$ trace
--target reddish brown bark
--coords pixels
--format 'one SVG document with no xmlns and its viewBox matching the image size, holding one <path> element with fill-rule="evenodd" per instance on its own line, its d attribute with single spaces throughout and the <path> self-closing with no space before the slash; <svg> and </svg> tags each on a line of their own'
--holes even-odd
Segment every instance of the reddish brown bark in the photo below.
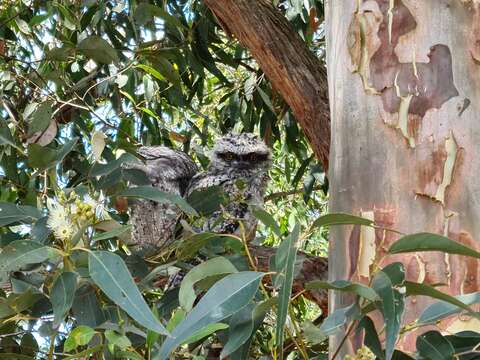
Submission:
<svg viewBox="0 0 480 360">
<path fill-rule="evenodd" d="M 291 108 L 297 120 L 300 124 L 314 151 L 317 158 L 327 170 L 330 141 L 330 119 L 326 73 L 325 68 L 309 49 L 284 16 L 267 0 L 205 0 L 206 4 L 216 16 L 225 30 L 233 35 L 248 49 L 268 78 L 275 89 Z"/>
<path fill-rule="evenodd" d="M 328 277 L 328 259 L 326 258 L 312 256 L 300 251 L 297 254 L 297 259 L 292 294 L 295 295 L 305 290 L 306 283 L 316 280 L 320 280 L 327 281 Z M 268 272 L 269 270 L 269 259 L 276 253 L 276 248 L 264 246 L 259 246 L 249 245 L 249 250 L 251 254 L 255 259 L 259 271 Z M 318 305 L 322 310 L 322 314 L 325 315 L 328 313 L 328 304 L 327 291 L 323 290 L 312 290 L 304 292 L 304 296 Z"/>
</svg>

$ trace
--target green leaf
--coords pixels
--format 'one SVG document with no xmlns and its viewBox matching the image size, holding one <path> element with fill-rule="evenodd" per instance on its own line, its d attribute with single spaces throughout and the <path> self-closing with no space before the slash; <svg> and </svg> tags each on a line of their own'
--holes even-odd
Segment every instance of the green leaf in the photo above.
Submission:
<svg viewBox="0 0 480 360">
<path fill-rule="evenodd" d="M 174 204 L 178 206 L 181 210 L 190 215 L 198 215 L 194 208 L 191 207 L 181 196 L 174 194 L 161 191 L 156 188 L 149 186 L 137 186 L 139 187 L 130 188 L 123 191 L 117 195 L 128 197 L 134 197 L 147 199 L 162 203 L 169 202 Z"/>
<path fill-rule="evenodd" d="M 440 235 L 429 233 L 416 233 L 418 234 L 408 235 L 401 238 L 397 241 L 393 243 L 388 252 L 390 254 L 395 254 L 411 252 L 432 251 L 440 251 L 445 253 L 463 255 L 478 258 L 480 259 L 480 253 L 448 238 Z"/>
<path fill-rule="evenodd" d="M 147 23 L 153 19 L 153 17 L 159 17 L 163 19 L 167 23 L 175 27 L 179 28 L 183 28 L 183 24 L 176 18 L 160 7 L 151 4 L 145 3 L 139 3 L 135 10 L 134 19 L 139 25 L 143 25 Z"/>
<path fill-rule="evenodd" d="M 98 63 L 103 64 L 109 64 L 118 61 L 118 55 L 115 49 L 105 40 L 99 36 L 93 35 L 88 37 L 83 40 L 77 45 L 77 49 L 83 54 L 87 57 L 92 59 Z"/>
<path fill-rule="evenodd" d="M 382 270 L 390 279 L 392 283 L 393 286 L 402 286 L 405 280 L 405 268 L 403 264 L 399 262 L 394 262 L 384 267 Z"/>
<path fill-rule="evenodd" d="M 99 241 L 113 238 L 118 237 L 126 232 L 130 231 L 132 227 L 131 225 L 123 225 L 113 230 L 101 233 L 96 234 L 92 239 L 92 242 L 96 242 Z"/>
<path fill-rule="evenodd" d="M 63 46 L 59 48 L 54 48 L 50 50 L 46 49 L 45 54 L 46 59 L 50 60 L 61 61 L 67 61 L 69 57 L 73 54 L 73 49 L 67 46 Z"/>
<path fill-rule="evenodd" d="M 115 353 L 115 357 L 119 359 L 138 360 L 145 360 L 145 358 L 137 353 L 130 351 L 118 351 Z"/>
<path fill-rule="evenodd" d="M 124 350 L 132 345 L 129 339 L 124 335 L 118 333 L 112 330 L 106 330 L 104 334 L 109 343 L 114 345 L 118 347 L 122 350 Z"/>
<path fill-rule="evenodd" d="M 222 323 L 213 323 L 208 325 L 203 328 L 204 329 L 199 330 L 185 340 L 182 344 L 188 344 L 196 342 L 201 340 L 209 336 L 219 330 L 223 330 L 228 328 L 230 326 L 229 325 Z"/>
<path fill-rule="evenodd" d="M 471 331 L 463 331 L 452 335 L 444 336 L 452 345 L 455 349 L 455 353 L 466 352 L 472 352 L 476 347 L 478 351 L 478 346 L 480 343 L 480 333 Z"/>
<path fill-rule="evenodd" d="M 229 327 L 228 340 L 222 350 L 220 355 L 220 359 L 223 359 L 233 353 L 245 343 L 246 343 L 252 334 L 254 326 L 254 322 L 253 318 L 254 314 L 255 306 L 253 303 L 247 305 L 232 316 L 229 323 Z"/>
<path fill-rule="evenodd" d="M 77 283 L 77 274 L 72 272 L 64 272 L 58 276 L 53 285 L 52 290 L 50 294 L 50 299 L 52 306 L 54 314 L 54 327 L 57 327 L 63 320 L 65 316 L 72 306 Z"/>
<path fill-rule="evenodd" d="M 265 317 L 267 313 L 277 302 L 277 298 L 271 298 L 256 305 L 252 315 L 253 317 L 253 328 L 250 335 L 245 343 L 240 346 L 236 351 L 230 354 L 230 360 L 240 360 L 247 359 L 249 354 L 249 350 L 253 339 L 253 336 L 263 323 Z M 237 343 L 242 341 L 242 334 L 238 334 L 238 338 L 232 340 Z M 228 343 L 224 346 L 224 350 L 227 347 Z M 246 331 L 248 330 L 245 327 L 242 328 Z M 247 335 L 243 334 L 245 336 Z"/>
<path fill-rule="evenodd" d="M 157 79 L 161 81 L 166 81 L 166 78 L 159 72 L 153 68 L 147 65 L 143 64 L 140 64 L 135 67 L 142 69 L 147 73 L 151 75 Z"/>
<path fill-rule="evenodd" d="M 182 308 L 188 312 L 192 309 L 196 296 L 194 288 L 195 283 L 206 278 L 214 275 L 235 273 L 237 270 L 230 261 L 223 257 L 217 257 L 209 260 L 198 265 L 189 271 L 184 278 L 181 283 L 179 294 L 179 301 Z"/>
<path fill-rule="evenodd" d="M 360 312 L 358 305 L 354 304 L 347 307 L 338 309 L 333 312 L 324 320 L 322 324 L 319 328 L 325 338 L 338 332 L 339 331 L 344 329 L 344 327 L 350 319 L 356 317 Z"/>
<path fill-rule="evenodd" d="M 21 352 L 26 355 L 35 356 L 39 349 L 38 344 L 33 334 L 31 333 L 25 333 L 22 337 L 20 345 Z"/>
<path fill-rule="evenodd" d="M 352 215 L 340 213 L 333 213 L 322 216 L 315 220 L 311 227 L 312 228 L 334 225 L 356 225 L 373 226 L 374 221 L 360 217 Z"/>
<path fill-rule="evenodd" d="M 418 324 L 425 324 L 434 323 L 449 316 L 457 313 L 464 309 L 471 312 L 471 309 L 467 306 L 480 303 L 480 292 L 471 293 L 452 297 L 444 293 L 438 291 L 435 289 L 435 296 L 427 295 L 441 300 L 443 300 L 432 304 L 425 308 L 418 320 Z M 407 293 L 412 290 L 407 288 Z"/>
<path fill-rule="evenodd" d="M 81 325 L 76 327 L 71 331 L 64 344 L 64 351 L 67 352 L 77 348 L 79 346 L 83 346 L 88 344 L 95 334 L 95 330 L 89 327 Z"/>
<path fill-rule="evenodd" d="M 257 206 L 251 206 L 251 210 L 254 216 L 259 220 L 266 226 L 272 230 L 277 236 L 281 237 L 282 233 L 280 227 L 271 214 L 270 214 L 262 208 Z"/>
<path fill-rule="evenodd" d="M 170 352 L 199 330 L 212 323 L 217 323 L 231 315 L 249 303 L 257 292 L 260 281 L 264 273 L 246 271 L 232 274 L 225 277 L 212 286 L 199 302 L 179 325 L 175 328 L 170 337 L 165 340 L 156 359 L 167 359 Z"/>
<path fill-rule="evenodd" d="M 374 353 L 378 360 L 385 360 L 385 354 L 382 347 L 379 337 L 374 324 L 372 320 L 368 316 L 364 316 L 359 323 L 358 329 L 364 329 L 365 333 L 364 338 L 364 344 Z"/>
<path fill-rule="evenodd" d="M 72 151 L 78 140 L 78 138 L 73 138 L 72 140 L 68 141 L 57 149 L 53 149 L 48 147 L 43 147 L 37 144 L 30 144 L 28 147 L 28 163 L 30 167 L 37 168 L 40 170 L 44 170 L 55 166 L 62 161 L 69 152 Z"/>
<path fill-rule="evenodd" d="M 441 300 L 450 303 L 471 313 L 472 315 L 475 312 L 466 305 L 460 301 L 449 295 L 437 290 L 433 287 L 429 285 L 405 281 L 406 292 L 407 296 L 411 296 L 420 295 L 427 296 Z"/>
<path fill-rule="evenodd" d="M 49 125 L 52 120 L 52 116 L 53 112 L 52 105 L 53 105 L 52 101 L 45 101 L 37 106 L 31 115 L 26 119 L 29 123 L 27 136 L 31 136 L 38 132 L 42 132 L 47 129 Z"/>
<path fill-rule="evenodd" d="M 26 265 L 40 263 L 46 260 L 54 257 L 58 255 L 58 251 L 56 249 L 48 247 L 33 241 L 23 240 L 17 240 L 6 246 L 0 254 L 0 281 L 3 274 L 12 271 L 17 271 Z"/>
<path fill-rule="evenodd" d="M 37 208 L 29 206 L 23 206 L 5 202 L 0 202 L 0 226 L 5 226 L 13 223 L 20 222 L 31 222 L 40 218 L 42 214 Z"/>
<path fill-rule="evenodd" d="M 82 351 L 77 353 L 73 355 L 71 355 L 65 358 L 67 360 L 79 359 L 82 360 L 90 358 L 92 354 L 102 351 L 104 349 L 104 345 L 100 343 L 100 345 L 95 346 Z"/>
<path fill-rule="evenodd" d="M 382 271 L 379 271 L 374 277 L 372 281 L 372 286 L 382 300 L 381 305 L 381 310 L 385 321 L 386 341 L 385 347 L 386 357 L 387 360 L 393 359 L 392 358 L 395 346 L 399 334 L 401 321 L 404 309 L 404 296 L 394 289 L 390 277 Z"/>
<path fill-rule="evenodd" d="M 151 60 L 151 61 L 155 68 L 157 70 L 171 83 L 176 87 L 181 88 L 181 78 L 179 74 L 175 69 L 170 61 L 162 57 L 157 57 Z"/>
<path fill-rule="evenodd" d="M 159 334 L 153 331 L 149 330 L 148 329 L 145 344 L 148 349 L 152 349 L 155 344 L 158 340 L 160 336 Z M 158 311 L 156 306 L 153 306 L 152 308 L 152 312 L 157 319 L 159 318 Z"/>
<path fill-rule="evenodd" d="M 222 205 L 226 205 L 229 201 L 228 197 L 223 190 L 222 186 L 212 186 L 207 188 L 193 191 L 186 200 L 198 213 L 204 216 L 211 214 L 216 211 L 220 210 Z"/>
<path fill-rule="evenodd" d="M 344 280 L 337 280 L 332 282 L 328 282 L 317 280 L 310 282 L 306 284 L 305 289 L 308 290 L 315 289 L 319 289 L 336 290 L 344 292 L 351 292 L 356 294 L 366 299 L 371 301 L 375 301 L 379 300 L 378 296 L 374 290 L 369 287 L 365 285 Z"/>
<path fill-rule="evenodd" d="M 102 308 L 100 302 L 97 297 L 96 288 L 92 285 L 86 284 L 77 289 L 72 307 L 73 315 L 78 325 L 85 325 L 91 327 L 95 327 L 105 322 L 105 315 L 102 311 Z"/>
<path fill-rule="evenodd" d="M 416 344 L 417 350 L 419 354 L 425 359 L 444 360 L 450 360 L 454 358 L 455 351 L 451 343 L 437 331 L 429 331 L 417 337 Z"/>
<path fill-rule="evenodd" d="M 278 308 L 276 330 L 276 346 L 280 349 L 280 353 L 282 352 L 284 337 L 284 329 L 287 317 L 292 289 L 294 273 L 295 262 L 297 250 L 296 245 L 300 231 L 299 225 L 297 224 L 290 235 L 286 238 L 278 248 L 274 259 L 286 259 L 281 261 L 276 261 L 277 270 L 280 270 L 279 267 L 280 263 L 284 264 L 281 272 L 284 277 L 284 280 L 279 291 L 278 300 Z"/>
<path fill-rule="evenodd" d="M 89 270 L 91 278 L 110 299 L 140 324 L 151 330 L 166 335 L 169 334 L 164 327 L 154 315 L 141 295 L 130 274 L 126 265 L 121 257 L 113 253 L 105 251 L 93 251 L 89 253 Z"/>
<path fill-rule="evenodd" d="M 325 341 L 326 338 L 323 332 L 309 320 L 307 320 L 303 322 L 301 327 L 305 338 L 305 341 L 312 345 L 315 345 L 320 344 Z"/>
</svg>

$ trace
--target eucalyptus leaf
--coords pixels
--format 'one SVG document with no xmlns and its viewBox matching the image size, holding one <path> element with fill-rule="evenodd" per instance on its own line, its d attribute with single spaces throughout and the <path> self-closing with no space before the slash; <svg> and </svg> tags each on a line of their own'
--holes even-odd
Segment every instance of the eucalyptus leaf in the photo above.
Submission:
<svg viewBox="0 0 480 360">
<path fill-rule="evenodd" d="M 480 253 L 466 246 L 441 235 L 429 233 L 419 233 L 405 236 L 394 242 L 388 251 L 389 254 L 394 254 L 425 251 L 439 251 L 450 254 L 454 254 L 468 256 L 478 258 L 480 259 Z"/>
<path fill-rule="evenodd" d="M 49 247 L 43 245 L 33 241 L 23 240 L 17 240 L 6 246 L 0 254 L 0 279 L 2 273 L 19 270 L 24 266 L 30 264 L 42 263 L 48 259 L 54 258 L 60 254 L 56 249 Z"/>
<path fill-rule="evenodd" d="M 398 338 L 400 330 L 400 326 L 403 315 L 405 303 L 404 300 L 404 296 L 398 290 L 394 289 L 390 278 L 386 273 L 379 271 L 374 277 L 372 281 L 372 286 L 381 299 L 381 309 L 385 323 L 386 340 L 385 349 L 385 358 L 388 360 L 392 359 L 393 354 L 396 342 Z"/>
<path fill-rule="evenodd" d="M 77 274 L 72 272 L 63 272 L 58 276 L 53 285 L 50 295 L 50 301 L 51 301 L 54 314 L 54 320 L 53 324 L 56 328 L 62 322 L 65 316 L 72 306 L 77 283 Z"/>
<path fill-rule="evenodd" d="M 97 62 L 101 64 L 109 64 L 118 61 L 118 55 L 115 49 L 104 39 L 97 35 L 93 35 L 88 37 L 83 40 L 78 44 L 77 48 L 81 53 Z"/>
<path fill-rule="evenodd" d="M 276 235 L 280 237 L 282 234 L 280 227 L 271 214 L 270 214 L 262 208 L 257 206 L 251 206 L 251 210 L 254 216 L 259 220 L 266 226 L 272 230 L 275 234 Z"/>
<path fill-rule="evenodd" d="M 194 287 L 195 283 L 210 276 L 222 274 L 229 274 L 237 272 L 237 270 L 230 261 L 223 257 L 217 257 L 208 260 L 198 265 L 189 271 L 182 280 L 179 293 L 179 301 L 182 308 L 188 312 L 192 309 L 196 297 Z"/>
<path fill-rule="evenodd" d="M 153 359 L 167 359 L 171 351 L 199 330 L 210 324 L 219 322 L 236 312 L 248 304 L 252 299 L 257 291 L 261 279 L 265 273 L 247 271 L 232 274 L 225 277 L 212 286 L 182 322 L 175 328 L 170 337 L 165 340 L 159 352 Z"/>
<path fill-rule="evenodd" d="M 366 299 L 372 301 L 376 301 L 380 299 L 374 290 L 367 286 L 359 283 L 353 283 L 349 281 L 343 280 L 339 280 L 331 282 L 328 282 L 317 280 L 306 283 L 305 290 L 317 289 L 321 289 L 334 290 L 345 292 L 351 292 L 356 294 Z"/>
<path fill-rule="evenodd" d="M 374 222 L 371 220 L 356 216 L 347 214 L 339 213 L 334 213 L 330 214 L 324 215 L 315 220 L 311 227 L 312 229 L 314 228 L 333 225 L 354 225 L 373 226 Z"/>
<path fill-rule="evenodd" d="M 284 329 L 288 313 L 293 283 L 294 271 L 296 255 L 297 251 L 296 244 L 300 233 L 300 229 L 299 225 L 296 225 L 292 232 L 284 241 L 282 245 L 277 248 L 277 253 L 275 258 L 284 259 L 284 260 L 276 262 L 278 271 L 280 263 L 283 263 L 283 267 L 280 271 L 284 279 L 280 288 L 278 298 L 278 309 L 276 329 L 276 346 L 281 350 L 283 347 L 284 333 Z"/>
<path fill-rule="evenodd" d="M 439 332 L 435 331 L 429 331 L 424 333 L 417 337 L 416 343 L 417 351 L 424 359 L 439 360 L 450 360 L 454 358 L 455 351 L 451 343 L 443 336 Z"/>
<path fill-rule="evenodd" d="M 176 205 L 182 210 L 186 213 L 190 215 L 197 215 L 197 213 L 181 196 L 171 193 L 164 192 L 156 188 L 149 186 L 137 186 L 139 187 L 130 188 L 125 190 L 118 194 L 119 196 L 132 197 L 142 198 L 151 200 L 156 201 L 162 203 L 168 202 L 172 203 Z"/>
<path fill-rule="evenodd" d="M 140 324 L 151 330 L 161 334 L 169 335 L 165 328 L 154 315 L 140 293 L 131 276 L 126 265 L 120 256 L 110 252 L 104 251 L 89 251 L 89 270 L 91 278 L 110 299 Z"/>
<path fill-rule="evenodd" d="M 20 222 L 32 222 L 42 217 L 42 213 L 35 207 L 18 205 L 12 203 L 4 202 L 0 202 L 0 226 L 5 226 L 13 223 Z"/>
<path fill-rule="evenodd" d="M 474 293 L 461 295 L 453 297 L 437 290 L 436 290 L 435 296 L 432 297 L 442 300 L 434 303 L 426 307 L 418 318 L 418 324 L 425 324 L 434 323 L 447 317 L 457 313 L 464 309 L 469 312 L 473 311 L 469 307 L 469 305 L 480 304 L 480 292 L 476 292 Z"/>
<path fill-rule="evenodd" d="M 27 120 L 29 124 L 28 128 L 28 132 L 27 136 L 31 136 L 38 132 L 42 132 L 47 129 L 49 125 L 52 120 L 53 109 L 52 108 L 53 103 L 50 101 L 46 101 L 39 104 Z"/>
</svg>

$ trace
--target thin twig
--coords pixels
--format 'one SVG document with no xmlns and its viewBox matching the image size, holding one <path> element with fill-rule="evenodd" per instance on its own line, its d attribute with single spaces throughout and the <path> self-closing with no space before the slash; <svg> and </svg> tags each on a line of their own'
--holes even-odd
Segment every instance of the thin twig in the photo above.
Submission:
<svg viewBox="0 0 480 360">
<path fill-rule="evenodd" d="M 354 327 L 356 323 L 356 321 L 353 321 L 349 326 L 345 334 L 338 347 L 334 353 L 331 359 L 331 360 L 335 360 L 335 359 L 338 355 L 346 340 L 349 336 L 353 330 Z"/>
</svg>

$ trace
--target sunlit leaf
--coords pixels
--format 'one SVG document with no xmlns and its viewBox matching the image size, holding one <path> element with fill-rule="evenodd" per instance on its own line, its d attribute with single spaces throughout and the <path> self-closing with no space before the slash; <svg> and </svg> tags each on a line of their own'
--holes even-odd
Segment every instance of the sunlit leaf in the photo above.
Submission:
<svg viewBox="0 0 480 360">
<path fill-rule="evenodd" d="M 123 335 L 111 330 L 106 330 L 104 334 L 105 334 L 105 337 L 109 343 L 119 347 L 122 350 L 124 350 L 132 345 L 129 339 L 124 335 Z"/>
<path fill-rule="evenodd" d="M 76 327 L 71 331 L 66 340 L 64 344 L 64 351 L 68 352 L 75 349 L 79 346 L 87 345 L 95 334 L 95 330 L 87 326 L 81 326 Z"/>
</svg>

